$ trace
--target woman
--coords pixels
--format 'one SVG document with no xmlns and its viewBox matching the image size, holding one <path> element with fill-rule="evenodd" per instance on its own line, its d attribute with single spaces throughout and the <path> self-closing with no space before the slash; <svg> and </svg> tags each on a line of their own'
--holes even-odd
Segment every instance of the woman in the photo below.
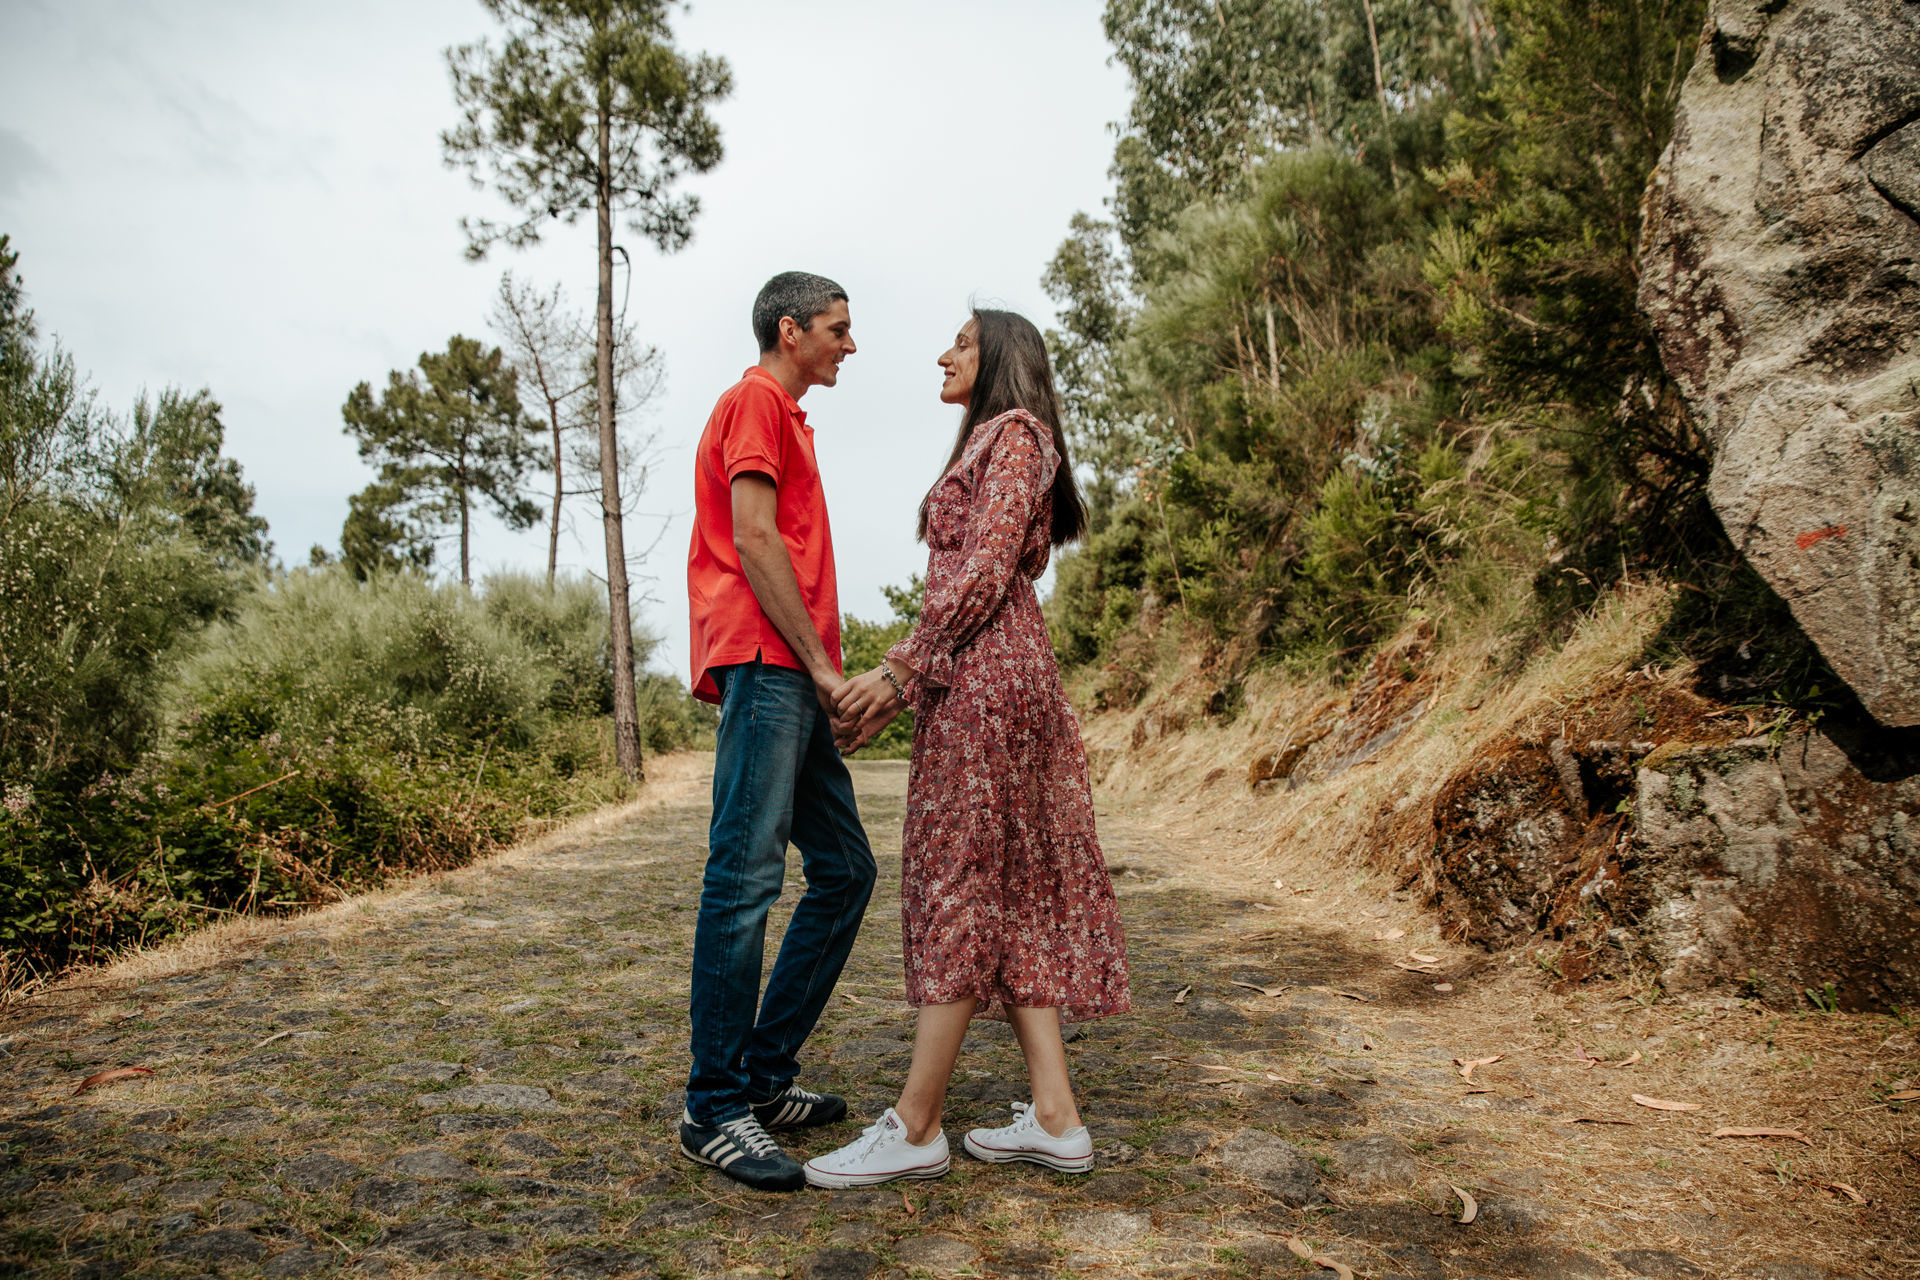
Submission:
<svg viewBox="0 0 1920 1280">
<path fill-rule="evenodd" d="M 808 1182 L 834 1188 L 945 1174 L 950 1162 L 941 1120 L 946 1091 L 968 1023 L 976 1013 L 1010 1019 L 1026 1060 L 1033 1094 L 1006 1128 L 972 1130 L 963 1143 L 969 1154 L 988 1161 L 1029 1160 L 1069 1173 L 1092 1169 L 1092 1146 L 1071 1092 L 1059 1022 L 1123 1013 L 1130 1007 L 1124 946 L 1117 907 L 1095 831 L 1085 753 L 1060 679 L 1034 586 L 1055 547 L 1084 533 L 1085 511 L 1070 468 L 1044 341 L 1031 323 L 1007 311 L 977 310 L 939 362 L 945 373 L 941 399 L 967 407 L 947 467 L 920 506 L 919 535 L 930 547 L 925 604 L 913 631 L 875 670 L 850 680 L 837 697 L 837 713 L 860 746 L 910 702 L 917 711 L 903 842 L 902 916 L 908 1001 L 920 1009 L 913 1059 L 901 1098 L 858 1141 L 805 1164 Z"/>
</svg>

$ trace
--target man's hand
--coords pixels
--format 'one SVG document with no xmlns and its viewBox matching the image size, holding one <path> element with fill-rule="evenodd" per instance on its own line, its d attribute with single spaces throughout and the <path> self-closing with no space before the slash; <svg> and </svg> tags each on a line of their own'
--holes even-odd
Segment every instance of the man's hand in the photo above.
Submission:
<svg viewBox="0 0 1920 1280">
<path fill-rule="evenodd" d="M 837 698 L 848 682 L 839 673 L 828 670 L 814 672 L 811 676 L 818 701 L 832 723 L 837 741 L 841 733 L 843 718 L 837 707 Z"/>
</svg>

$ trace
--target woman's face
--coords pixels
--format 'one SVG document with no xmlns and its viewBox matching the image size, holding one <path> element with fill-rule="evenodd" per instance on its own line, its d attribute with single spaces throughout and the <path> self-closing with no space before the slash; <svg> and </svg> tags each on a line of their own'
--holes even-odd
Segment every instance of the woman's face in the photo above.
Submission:
<svg viewBox="0 0 1920 1280">
<path fill-rule="evenodd" d="M 939 398 L 945 403 L 964 405 L 969 403 L 978 369 L 977 323 L 971 320 L 958 332 L 953 346 L 939 358 L 938 363 L 945 373 Z"/>
</svg>

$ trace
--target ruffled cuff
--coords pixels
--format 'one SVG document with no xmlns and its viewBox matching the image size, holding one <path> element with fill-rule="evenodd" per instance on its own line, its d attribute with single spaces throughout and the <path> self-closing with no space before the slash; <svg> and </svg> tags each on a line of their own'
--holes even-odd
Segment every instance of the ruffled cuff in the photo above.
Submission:
<svg viewBox="0 0 1920 1280">
<path fill-rule="evenodd" d="M 886 657 L 900 661 L 911 669 L 914 673 L 906 684 L 906 692 L 910 703 L 918 708 L 921 693 L 926 689 L 949 686 L 954 659 L 950 653 L 936 651 L 920 642 L 917 635 L 911 635 L 888 650 Z"/>
</svg>

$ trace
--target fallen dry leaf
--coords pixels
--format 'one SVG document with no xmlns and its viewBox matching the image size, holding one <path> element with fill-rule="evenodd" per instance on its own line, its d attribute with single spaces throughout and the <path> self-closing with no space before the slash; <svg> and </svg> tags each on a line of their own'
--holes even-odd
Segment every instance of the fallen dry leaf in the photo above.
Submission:
<svg viewBox="0 0 1920 1280">
<path fill-rule="evenodd" d="M 1232 985 L 1256 991 L 1267 997 L 1277 997 L 1290 989 L 1287 985 L 1267 986 L 1235 980 L 1230 984 Z"/>
<path fill-rule="evenodd" d="M 1702 1104 L 1655 1099 L 1644 1095 L 1634 1094 L 1630 1097 L 1634 1103 L 1651 1109 L 1680 1112 L 1702 1110 Z"/>
<path fill-rule="evenodd" d="M 1408 957 L 1413 960 L 1425 964 L 1437 964 L 1441 961 L 1439 957 L 1430 956 L 1416 951 L 1409 951 Z"/>
<path fill-rule="evenodd" d="M 141 1067 L 122 1067 L 97 1072 L 83 1079 L 74 1091 L 74 1097 L 95 1088 L 131 1078 L 154 1075 L 153 1069 Z"/>
<path fill-rule="evenodd" d="M 1323 1254 L 1316 1254 L 1298 1237 L 1290 1236 L 1285 1238 L 1288 1249 L 1298 1257 L 1320 1267 L 1334 1271 L 1340 1280 L 1354 1280 L 1351 1268 Z"/>
<path fill-rule="evenodd" d="M 843 991 L 839 993 L 845 1000 L 857 1005 L 864 1005 L 865 1002 L 848 992 Z"/>
<path fill-rule="evenodd" d="M 1254 908 L 1269 912 L 1277 910 L 1273 905 L 1255 901 L 1251 904 Z"/>
<path fill-rule="evenodd" d="M 1869 1202 L 1853 1186 L 1844 1183 L 1815 1181 L 1814 1185 L 1840 1193 L 1855 1204 L 1864 1205 Z"/>
<path fill-rule="evenodd" d="M 1317 986 L 1313 989 L 1337 996 L 1361 1002 L 1370 1002 L 1370 998 L 1362 994 L 1336 988 L 1321 986 Z"/>
<path fill-rule="evenodd" d="M 1624 1119 L 1596 1117 L 1583 1117 L 1575 1117 L 1571 1123 L 1582 1123 L 1612 1125 L 1634 1126 L 1636 1122 Z"/>
<path fill-rule="evenodd" d="M 907 1192 L 903 1190 L 902 1193 L 904 1212 L 909 1216 L 914 1216 L 917 1212 L 916 1208 L 913 1204 Z"/>
<path fill-rule="evenodd" d="M 1277 890 L 1283 889 L 1286 887 L 1284 881 L 1281 879 L 1275 879 L 1273 882 L 1273 887 Z"/>
<path fill-rule="evenodd" d="M 1405 936 L 1406 930 L 1397 927 L 1381 932 L 1376 932 L 1373 936 L 1374 941 L 1393 941 Z"/>
<path fill-rule="evenodd" d="M 1607 1063 L 1606 1065 L 1617 1067 L 1625 1067 L 1634 1065 L 1642 1061 L 1642 1055 L 1640 1051 L 1636 1050 L 1628 1058 L 1616 1063 Z"/>
<path fill-rule="evenodd" d="M 1454 989 L 1453 983 L 1445 982 L 1433 984 L 1433 990 L 1442 993 L 1452 993 Z"/>
<path fill-rule="evenodd" d="M 1920 1100 L 1920 1089 L 1906 1089 L 1891 1093 L 1888 1097 L 1888 1101 L 1894 1102 Z"/>
<path fill-rule="evenodd" d="M 1461 1224 L 1470 1224 L 1475 1221 L 1479 1207 L 1474 1197 L 1464 1189 L 1456 1185 L 1449 1184 L 1450 1188 L 1462 1202 L 1462 1211 L 1456 1221 Z"/>
<path fill-rule="evenodd" d="M 1437 965 L 1431 963 L 1413 964 L 1398 960 L 1391 962 L 1397 968 L 1405 971 L 1423 974 L 1437 972 Z"/>
<path fill-rule="evenodd" d="M 1504 1058 L 1505 1054 L 1496 1054 L 1489 1057 L 1472 1060 L 1453 1058 L 1454 1062 L 1462 1079 L 1471 1080 L 1472 1071 L 1477 1067 L 1496 1063 Z"/>
<path fill-rule="evenodd" d="M 1172 1003 L 1175 1005 L 1184 1005 L 1192 989 L 1191 985 L 1182 988 L 1180 992 L 1174 997 Z"/>
<path fill-rule="evenodd" d="M 253 1046 L 254 1051 L 293 1034 L 293 1029 L 289 1028 L 269 1036 Z"/>
<path fill-rule="evenodd" d="M 1796 1140 L 1812 1147 L 1813 1143 L 1799 1131 L 1792 1129 L 1757 1127 L 1721 1127 L 1710 1135 L 1714 1139 L 1736 1137 L 1775 1137 Z"/>
</svg>

